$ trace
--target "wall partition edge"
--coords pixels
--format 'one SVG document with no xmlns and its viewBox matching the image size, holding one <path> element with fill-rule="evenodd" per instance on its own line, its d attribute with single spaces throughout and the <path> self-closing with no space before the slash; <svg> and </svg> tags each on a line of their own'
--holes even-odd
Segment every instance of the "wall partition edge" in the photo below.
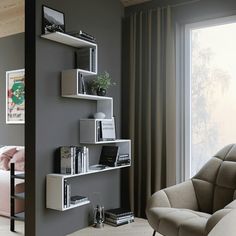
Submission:
<svg viewBox="0 0 236 236">
<path fill-rule="evenodd" d="M 29 0 L 25 0 L 25 79 L 26 77 L 25 84 L 25 108 L 25 151 L 26 158 L 25 171 L 26 172 L 25 177 L 26 178 L 25 185 L 26 198 L 25 199 L 25 236 L 36 236 L 36 156 L 35 137 L 36 118 L 35 120 L 36 112 L 35 102 L 36 100 L 35 80 L 36 62 L 36 46 L 35 37 L 36 33 L 35 24 L 35 11 L 36 7 L 35 5 L 35 1 Z"/>
</svg>

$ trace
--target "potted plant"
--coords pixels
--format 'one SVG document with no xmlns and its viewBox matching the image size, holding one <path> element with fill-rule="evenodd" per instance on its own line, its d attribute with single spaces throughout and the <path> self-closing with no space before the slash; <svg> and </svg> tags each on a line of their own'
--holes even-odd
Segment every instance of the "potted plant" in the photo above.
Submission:
<svg viewBox="0 0 236 236">
<path fill-rule="evenodd" d="M 104 72 L 96 77 L 97 78 L 92 81 L 92 88 L 95 92 L 96 90 L 97 95 L 101 96 L 105 96 L 106 94 L 107 89 L 111 86 L 115 85 L 117 84 L 111 81 L 112 79 L 110 75 L 107 71 L 104 71 Z"/>
</svg>

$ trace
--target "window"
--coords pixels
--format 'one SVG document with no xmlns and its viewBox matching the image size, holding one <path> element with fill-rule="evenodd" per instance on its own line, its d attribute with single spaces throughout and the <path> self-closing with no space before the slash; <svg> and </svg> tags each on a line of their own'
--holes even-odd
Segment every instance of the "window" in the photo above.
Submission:
<svg viewBox="0 0 236 236">
<path fill-rule="evenodd" d="M 236 17 L 232 17 L 217 20 L 188 25 L 186 26 L 185 35 L 185 90 L 185 136 L 186 134 L 185 143 L 186 148 L 185 159 L 185 178 L 191 177 L 219 150 L 225 145 L 236 142 Z"/>
</svg>

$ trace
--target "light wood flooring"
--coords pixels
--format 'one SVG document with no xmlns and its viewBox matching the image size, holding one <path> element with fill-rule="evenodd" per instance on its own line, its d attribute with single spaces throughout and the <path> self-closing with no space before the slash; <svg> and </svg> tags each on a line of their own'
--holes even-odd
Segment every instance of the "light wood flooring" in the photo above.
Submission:
<svg viewBox="0 0 236 236">
<path fill-rule="evenodd" d="M 133 223 L 117 227 L 113 227 L 105 224 L 104 228 L 100 229 L 92 228 L 94 227 L 89 227 L 73 233 L 67 236 L 122 236 L 152 236 L 153 231 L 146 220 L 138 218 L 135 218 L 135 222 Z M 14 233 L 9 231 L 10 227 L 10 223 L 9 219 L 4 217 L 0 217 L 0 235 L 3 236 L 23 236 L 24 234 L 24 223 L 20 222 L 16 222 L 16 232 Z M 156 236 L 158 236 L 157 233 Z"/>
<path fill-rule="evenodd" d="M 146 220 L 138 218 L 135 218 L 135 222 L 133 223 L 117 227 L 113 227 L 105 224 L 104 228 L 100 229 L 92 228 L 94 227 L 89 227 L 73 233 L 67 236 L 122 236 L 152 236 L 153 232 L 152 228 L 151 228 Z M 157 233 L 156 236 L 158 236 Z"/>
<path fill-rule="evenodd" d="M 14 232 L 14 233 L 10 231 L 10 222 L 9 218 L 1 217 L 0 218 L 0 235 L 3 236 L 23 236 L 24 234 L 24 224 L 25 223 L 16 221 L 15 226 L 16 232 Z"/>
</svg>

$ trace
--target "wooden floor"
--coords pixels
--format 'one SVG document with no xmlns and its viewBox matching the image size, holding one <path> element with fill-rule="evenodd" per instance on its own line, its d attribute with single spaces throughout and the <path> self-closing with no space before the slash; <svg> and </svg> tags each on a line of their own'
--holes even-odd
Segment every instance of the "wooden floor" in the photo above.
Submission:
<svg viewBox="0 0 236 236">
<path fill-rule="evenodd" d="M 100 229 L 92 228 L 94 227 L 89 227 L 73 233 L 67 236 L 121 236 L 119 235 L 126 236 L 152 236 L 153 231 L 146 220 L 138 218 L 135 218 L 135 222 L 133 223 L 122 226 L 117 227 L 113 227 L 105 224 L 104 228 Z M 10 223 L 9 219 L 4 217 L 0 217 L 0 236 L 23 236 L 24 234 L 24 224 L 21 222 L 16 222 L 16 232 L 14 233 L 9 231 L 10 227 Z M 156 236 L 158 236 L 157 233 Z"/>
<path fill-rule="evenodd" d="M 15 226 L 16 224 L 15 230 L 16 228 L 16 232 L 14 233 L 10 231 L 10 222 L 9 218 L 1 217 L 0 218 L 0 235 L 3 236 L 23 236 L 24 234 L 24 223 L 22 222 L 17 222 L 16 220 Z"/>
<path fill-rule="evenodd" d="M 126 236 L 152 236 L 153 231 L 146 220 L 138 218 L 135 218 L 135 222 L 133 223 L 117 227 L 113 227 L 105 224 L 104 228 L 100 229 L 92 228 L 94 227 L 89 227 L 73 233 L 67 236 L 121 236 L 119 235 Z"/>
</svg>

